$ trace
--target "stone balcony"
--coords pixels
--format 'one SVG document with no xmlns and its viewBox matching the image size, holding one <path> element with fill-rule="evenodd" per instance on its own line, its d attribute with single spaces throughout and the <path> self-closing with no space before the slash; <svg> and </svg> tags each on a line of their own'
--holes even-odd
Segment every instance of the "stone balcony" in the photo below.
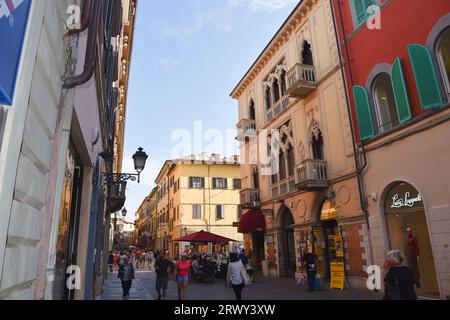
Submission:
<svg viewBox="0 0 450 320">
<path fill-rule="evenodd" d="M 260 190 L 258 189 L 245 189 L 240 192 L 240 204 L 243 209 L 249 209 L 256 208 L 260 206 Z"/>
<path fill-rule="evenodd" d="M 327 188 L 329 184 L 327 161 L 323 160 L 317 160 L 309 159 L 304 161 L 296 167 L 295 187 L 299 190 L 309 191 Z"/>
<path fill-rule="evenodd" d="M 307 97 L 310 93 L 316 89 L 318 85 L 315 73 L 315 67 L 310 65 L 296 64 L 287 74 L 287 95 L 293 98 L 303 98 Z"/>
<path fill-rule="evenodd" d="M 241 141 L 245 140 L 245 138 L 249 138 L 257 136 L 256 135 L 256 121 L 251 119 L 243 119 L 237 124 L 237 128 L 238 134 L 236 140 Z"/>
</svg>

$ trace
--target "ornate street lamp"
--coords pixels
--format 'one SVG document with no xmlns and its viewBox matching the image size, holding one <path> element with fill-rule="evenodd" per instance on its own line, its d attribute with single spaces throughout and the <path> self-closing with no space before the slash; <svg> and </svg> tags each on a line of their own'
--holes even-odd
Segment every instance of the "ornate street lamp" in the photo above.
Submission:
<svg viewBox="0 0 450 320">
<path fill-rule="evenodd" d="M 134 166 L 137 173 L 138 171 L 138 183 L 140 183 L 140 173 L 144 170 L 148 156 L 143 150 L 143 148 L 138 148 L 138 150 L 133 156 Z"/>
<path fill-rule="evenodd" d="M 122 210 L 122 216 L 124 219 L 127 215 L 127 210 L 128 209 L 124 208 Z"/>
</svg>

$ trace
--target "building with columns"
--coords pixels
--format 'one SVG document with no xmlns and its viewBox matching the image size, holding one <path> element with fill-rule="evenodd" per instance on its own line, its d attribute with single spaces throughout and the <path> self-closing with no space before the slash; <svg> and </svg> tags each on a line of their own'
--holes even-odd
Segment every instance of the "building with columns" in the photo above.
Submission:
<svg viewBox="0 0 450 320">
<path fill-rule="evenodd" d="M 241 145 L 241 160 L 242 190 L 240 196 L 241 207 L 246 209 L 238 227 L 245 235 L 246 246 L 253 249 L 253 263 L 256 268 L 261 267 L 261 261 L 267 259 L 271 274 L 282 277 L 294 277 L 302 268 L 302 256 L 309 249 L 318 256 L 318 272 L 325 279 L 330 279 L 330 263 L 337 262 L 344 264 L 350 285 L 365 287 L 366 279 L 365 267 L 371 264 L 370 241 L 368 235 L 367 214 L 362 210 L 351 121 L 343 75 L 340 65 L 339 53 L 330 0 L 302 0 L 296 7 L 234 89 L 230 95 L 238 101 L 239 114 L 238 135 Z"/>
</svg>

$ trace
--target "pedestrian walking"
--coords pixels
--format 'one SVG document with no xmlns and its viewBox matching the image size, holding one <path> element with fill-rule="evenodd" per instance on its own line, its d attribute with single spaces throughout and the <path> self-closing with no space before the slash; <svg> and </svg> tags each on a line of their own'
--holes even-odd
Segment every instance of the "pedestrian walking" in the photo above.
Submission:
<svg viewBox="0 0 450 320">
<path fill-rule="evenodd" d="M 111 250 L 108 258 L 108 264 L 109 272 L 112 273 L 114 272 L 114 259 L 115 261 L 114 255 L 112 251 Z"/>
<path fill-rule="evenodd" d="M 242 292 L 246 284 L 250 284 L 250 279 L 247 273 L 243 264 L 239 259 L 238 253 L 230 253 L 230 263 L 228 264 L 227 275 L 226 274 L 227 283 L 233 288 L 236 298 L 238 301 L 242 300 Z"/>
<path fill-rule="evenodd" d="M 123 298 L 126 299 L 129 297 L 129 293 L 132 286 L 132 280 L 135 279 L 135 270 L 132 263 L 129 260 L 129 258 L 124 258 L 124 263 L 119 267 L 118 276 L 121 280 L 123 292 Z"/>
<path fill-rule="evenodd" d="M 172 273 L 172 266 L 173 266 L 171 261 L 167 259 L 166 255 L 163 252 L 159 257 L 155 263 L 156 281 L 156 290 L 158 294 L 158 300 L 165 300 L 167 291 L 168 285 L 169 274 Z M 162 294 L 160 293 L 162 288 Z"/>
<path fill-rule="evenodd" d="M 317 256 L 309 250 L 303 255 L 302 261 L 304 262 L 308 280 L 308 283 L 309 291 L 315 291 L 315 282 L 317 273 L 316 262 L 317 260 Z"/>
<path fill-rule="evenodd" d="M 239 255 L 240 260 L 244 266 L 246 269 L 249 262 L 249 260 L 246 254 L 245 249 L 242 249 L 241 253 Z"/>
<path fill-rule="evenodd" d="M 154 264 L 155 258 L 153 252 L 150 250 L 148 254 L 148 266 L 150 270 L 153 268 L 154 268 Z"/>
<path fill-rule="evenodd" d="M 188 261 L 186 255 L 182 255 L 180 260 L 176 262 L 176 279 L 178 286 L 178 300 L 182 300 L 186 298 L 187 294 L 187 288 L 190 276 L 190 269 L 191 265 L 189 259 Z"/>
<path fill-rule="evenodd" d="M 403 253 L 399 250 L 395 250 L 388 252 L 386 261 L 385 262 L 385 270 L 387 273 L 384 280 L 385 286 L 385 294 L 382 300 L 417 300 L 417 296 L 415 290 L 416 278 L 412 269 L 407 266 L 402 265 L 404 258 Z"/>
</svg>

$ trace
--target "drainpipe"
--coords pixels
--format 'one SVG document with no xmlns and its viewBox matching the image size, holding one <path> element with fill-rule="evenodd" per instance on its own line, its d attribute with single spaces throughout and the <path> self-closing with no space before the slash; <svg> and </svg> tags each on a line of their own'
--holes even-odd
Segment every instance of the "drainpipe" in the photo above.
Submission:
<svg viewBox="0 0 450 320">
<path fill-rule="evenodd" d="M 363 157 L 363 165 L 361 166 L 358 156 L 357 146 L 354 131 L 355 126 L 353 120 L 350 104 L 350 100 L 347 88 L 347 83 L 344 68 L 344 64 L 341 53 L 340 40 L 339 40 L 336 17 L 336 14 L 333 14 L 333 22 L 337 46 L 339 51 L 338 54 L 342 78 L 345 90 L 344 90 L 346 98 L 347 110 L 350 122 L 350 128 L 352 132 L 352 140 L 353 150 L 357 171 L 358 188 L 361 208 L 364 213 L 368 232 L 368 236 L 370 259 L 369 264 L 373 264 L 373 253 L 371 245 L 369 214 L 365 198 L 363 175 L 362 174 L 368 165 L 364 145 L 364 143 L 361 143 L 361 153 Z M 338 10 L 343 37 L 345 52 L 346 52 L 350 81 L 352 86 L 354 86 L 354 82 L 348 45 L 340 0 L 337 0 L 338 6 Z M 330 1 L 332 12 L 336 13 L 333 0 Z"/>
<path fill-rule="evenodd" d="M 93 74 L 95 69 L 96 57 L 96 43 L 100 19 L 101 16 L 100 9 L 103 2 L 104 1 L 98 0 L 92 2 L 94 2 L 88 36 L 85 58 L 84 70 L 80 75 L 65 77 L 63 80 L 63 89 L 70 89 L 78 86 L 85 83 L 90 80 Z"/>
<path fill-rule="evenodd" d="M 92 11 L 93 5 L 94 0 L 84 0 L 83 5 L 81 16 L 81 21 L 80 28 L 78 29 L 71 29 L 65 32 L 65 36 L 69 36 L 80 33 L 86 30 L 89 26 L 91 22 Z"/>
</svg>

